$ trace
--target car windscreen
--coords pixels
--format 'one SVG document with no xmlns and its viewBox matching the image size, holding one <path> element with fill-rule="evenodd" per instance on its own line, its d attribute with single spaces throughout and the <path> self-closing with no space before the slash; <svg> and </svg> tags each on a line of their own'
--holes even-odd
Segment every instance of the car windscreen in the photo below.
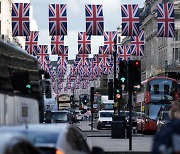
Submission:
<svg viewBox="0 0 180 154">
<path fill-rule="evenodd" d="M 54 120 L 64 121 L 68 121 L 68 113 L 66 112 L 52 112 L 51 114 L 51 118 Z"/>
<path fill-rule="evenodd" d="M 34 144 L 44 144 L 42 143 L 49 144 L 56 144 L 58 137 L 59 133 L 58 135 L 58 132 L 54 132 L 42 131 L 29 131 L 24 134 L 27 136 L 28 140 L 32 142 Z"/>
<path fill-rule="evenodd" d="M 113 115 L 113 111 L 112 113 L 110 112 L 100 112 L 100 117 L 112 117 Z"/>
</svg>

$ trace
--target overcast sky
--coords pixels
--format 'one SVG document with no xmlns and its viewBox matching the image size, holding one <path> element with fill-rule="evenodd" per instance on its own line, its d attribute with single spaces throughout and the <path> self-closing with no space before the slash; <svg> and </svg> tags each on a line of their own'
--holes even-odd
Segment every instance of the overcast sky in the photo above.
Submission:
<svg viewBox="0 0 180 154">
<path fill-rule="evenodd" d="M 134 4 L 139 4 L 139 8 L 144 6 L 144 1 L 146 0 L 133 0 L 133 3 L 132 2 L 132 0 L 13 0 L 14 3 L 31 3 L 30 14 L 30 30 L 33 31 L 39 31 L 39 44 L 48 44 L 49 46 L 49 54 L 51 53 L 50 48 L 49 23 L 48 18 L 49 20 L 48 11 L 48 4 L 55 4 L 53 3 L 62 4 L 67 4 L 67 16 L 68 20 L 67 23 L 68 27 L 67 28 L 68 34 L 65 38 L 65 46 L 69 46 L 69 50 L 68 59 L 75 59 L 75 57 L 78 52 L 78 43 L 77 45 L 78 32 L 84 32 L 86 31 L 85 22 L 85 7 L 84 9 L 85 4 L 102 4 L 103 6 L 104 24 L 104 30 L 107 31 L 115 31 L 117 28 L 121 23 L 121 10 L 120 8 L 121 4 Z M 90 58 L 94 54 L 98 53 L 98 48 L 103 45 L 103 36 L 91 36 L 91 53 Z M 51 60 L 56 60 L 58 56 L 51 56 Z"/>
</svg>

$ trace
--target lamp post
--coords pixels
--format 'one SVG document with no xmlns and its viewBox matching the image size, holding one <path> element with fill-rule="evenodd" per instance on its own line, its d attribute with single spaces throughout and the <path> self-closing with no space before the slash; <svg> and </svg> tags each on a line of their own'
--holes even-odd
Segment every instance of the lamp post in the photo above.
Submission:
<svg viewBox="0 0 180 154">
<path fill-rule="evenodd" d="M 115 89 L 116 91 L 115 86 L 116 82 L 115 84 L 116 78 L 116 57 L 117 53 L 116 49 L 117 47 L 116 40 L 114 40 L 114 49 L 113 53 L 114 61 L 114 105 L 116 101 L 116 92 Z M 114 106 L 114 113 L 115 111 L 116 110 L 117 110 Z"/>
</svg>

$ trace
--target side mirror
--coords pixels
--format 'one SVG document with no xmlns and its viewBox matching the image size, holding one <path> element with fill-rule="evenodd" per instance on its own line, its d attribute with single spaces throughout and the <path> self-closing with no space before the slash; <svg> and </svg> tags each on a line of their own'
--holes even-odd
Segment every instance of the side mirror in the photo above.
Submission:
<svg viewBox="0 0 180 154">
<path fill-rule="evenodd" d="M 92 150 L 92 154 L 105 154 L 103 149 L 100 147 L 93 147 Z"/>
</svg>

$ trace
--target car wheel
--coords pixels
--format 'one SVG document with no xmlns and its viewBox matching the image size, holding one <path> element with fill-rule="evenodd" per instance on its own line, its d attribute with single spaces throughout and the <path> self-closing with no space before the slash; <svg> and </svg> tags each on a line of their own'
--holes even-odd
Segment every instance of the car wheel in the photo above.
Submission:
<svg viewBox="0 0 180 154">
<path fill-rule="evenodd" d="M 97 124 L 97 129 L 100 130 L 102 128 L 98 125 Z"/>
</svg>

